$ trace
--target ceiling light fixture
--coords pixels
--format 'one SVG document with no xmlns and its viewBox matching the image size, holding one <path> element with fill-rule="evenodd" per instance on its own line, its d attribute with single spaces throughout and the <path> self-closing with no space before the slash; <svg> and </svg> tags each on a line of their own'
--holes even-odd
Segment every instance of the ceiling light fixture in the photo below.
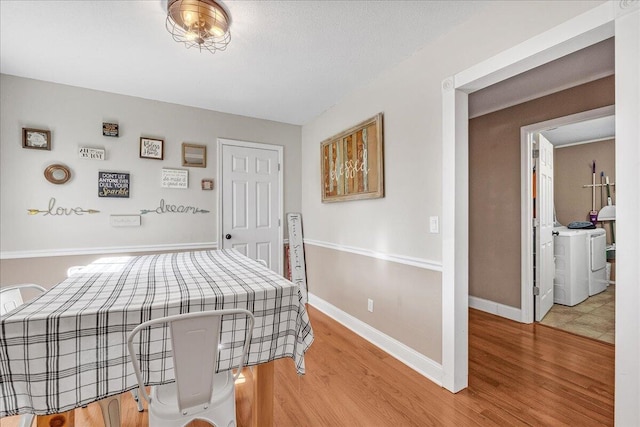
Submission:
<svg viewBox="0 0 640 427">
<path fill-rule="evenodd" d="M 201 51 L 205 49 L 212 53 L 218 50 L 225 50 L 230 40 L 230 20 L 229 16 L 219 3 L 214 0 L 169 0 L 167 13 L 166 28 L 172 35 L 174 40 L 185 44 L 187 48 L 196 47 Z"/>
</svg>

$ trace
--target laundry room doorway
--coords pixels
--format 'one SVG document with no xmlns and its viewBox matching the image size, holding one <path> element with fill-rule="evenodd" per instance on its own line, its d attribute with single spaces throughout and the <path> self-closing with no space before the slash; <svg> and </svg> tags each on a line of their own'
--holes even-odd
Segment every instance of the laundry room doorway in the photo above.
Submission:
<svg viewBox="0 0 640 427">
<path fill-rule="evenodd" d="M 605 274 L 605 228 L 607 249 L 615 242 L 613 220 L 598 221 L 596 230 L 572 231 L 563 227 L 572 222 L 588 222 L 590 213 L 612 204 L 612 197 L 605 197 L 605 169 L 607 180 L 615 178 L 614 156 L 615 144 L 614 105 L 525 126 L 521 128 L 521 208 L 522 315 L 524 323 L 537 322 L 608 342 L 614 343 L 615 291 L 609 265 Z M 583 242 L 574 251 L 573 258 L 566 257 L 564 242 L 573 234 Z M 577 249 L 581 251 L 579 261 L 585 264 L 574 268 L 578 273 L 569 274 L 568 260 L 575 258 Z M 542 168 L 550 164 L 556 168 L 550 174 Z M 597 172 L 590 170 L 592 161 L 600 166 Z M 608 194 L 612 195 L 611 188 L 616 183 L 610 182 Z M 550 140 L 545 149 L 543 143 Z M 554 196 L 554 189 L 560 189 Z M 562 156 L 554 156 L 554 151 Z"/>
</svg>

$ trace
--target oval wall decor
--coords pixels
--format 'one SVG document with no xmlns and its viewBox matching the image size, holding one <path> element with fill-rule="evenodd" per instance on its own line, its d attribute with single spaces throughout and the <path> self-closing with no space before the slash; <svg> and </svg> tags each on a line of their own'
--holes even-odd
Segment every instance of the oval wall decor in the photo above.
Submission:
<svg viewBox="0 0 640 427">
<path fill-rule="evenodd" d="M 71 176 L 71 172 L 68 167 L 60 164 L 54 164 L 49 166 L 45 169 L 44 174 L 45 178 L 50 182 L 54 184 L 64 184 L 69 180 Z"/>
</svg>

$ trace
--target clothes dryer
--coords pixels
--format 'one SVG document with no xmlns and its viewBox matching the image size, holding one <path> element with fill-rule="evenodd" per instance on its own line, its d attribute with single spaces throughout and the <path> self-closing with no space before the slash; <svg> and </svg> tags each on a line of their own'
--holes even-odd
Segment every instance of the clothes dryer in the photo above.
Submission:
<svg viewBox="0 0 640 427">
<path fill-rule="evenodd" d="M 588 272 L 589 292 L 589 296 L 597 294 L 606 290 L 608 283 L 606 276 L 606 230 L 601 228 L 596 229 L 586 230 L 587 236 L 586 240 L 588 255 L 588 263 L 589 267 Z"/>
<path fill-rule="evenodd" d="M 554 287 L 554 303 L 570 306 L 577 305 L 589 297 L 589 279 L 588 274 L 589 270 L 587 244 L 587 235 L 584 230 L 569 229 L 563 226 L 558 227 L 554 227 L 554 256 L 555 264 Z"/>
</svg>

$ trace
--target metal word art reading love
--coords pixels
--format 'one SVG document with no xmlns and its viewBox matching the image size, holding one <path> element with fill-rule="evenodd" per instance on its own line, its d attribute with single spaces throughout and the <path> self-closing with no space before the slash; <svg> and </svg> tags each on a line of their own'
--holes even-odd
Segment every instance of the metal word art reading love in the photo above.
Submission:
<svg viewBox="0 0 640 427">
<path fill-rule="evenodd" d="M 89 209 L 85 209 L 78 207 L 75 208 L 55 207 L 56 202 L 56 198 L 50 198 L 49 204 L 47 210 L 32 209 L 28 209 L 28 215 L 36 215 L 40 213 L 44 214 L 44 216 L 50 215 L 55 216 L 67 216 L 74 215 L 92 214 L 99 213 L 99 210 Z"/>
<path fill-rule="evenodd" d="M 185 214 L 189 213 L 193 214 L 204 213 L 209 213 L 210 211 L 191 206 L 180 205 L 166 204 L 163 198 L 162 200 L 161 198 L 159 206 L 155 209 L 142 209 L 140 214 L 155 213 L 159 214 L 170 213 L 181 213 Z"/>
</svg>

